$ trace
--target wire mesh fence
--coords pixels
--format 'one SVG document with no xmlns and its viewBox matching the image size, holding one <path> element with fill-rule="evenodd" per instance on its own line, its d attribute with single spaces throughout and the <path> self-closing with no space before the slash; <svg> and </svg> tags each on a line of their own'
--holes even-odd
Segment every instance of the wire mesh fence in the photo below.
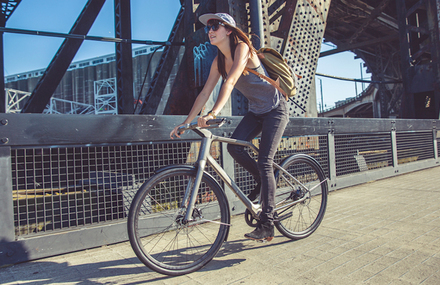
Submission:
<svg viewBox="0 0 440 285">
<path fill-rule="evenodd" d="M 12 179 L 15 229 L 17 237 L 44 233 L 125 219 L 132 199 L 139 187 L 160 167 L 175 164 L 192 164 L 196 162 L 200 142 L 182 141 L 174 143 L 160 143 L 129 145 L 72 147 L 11 148 Z M 335 136 L 335 154 L 336 176 L 340 176 L 393 166 L 391 137 L 389 133 L 375 133 L 373 134 L 347 134 Z M 276 154 L 275 162 L 280 163 L 286 158 L 297 153 L 305 153 L 315 158 L 322 166 L 327 176 L 329 176 L 328 136 L 297 136 L 283 138 Z M 397 151 L 399 164 L 434 158 L 432 132 L 407 132 L 397 133 Z M 254 179 L 242 166 L 234 162 L 234 174 L 237 185 L 247 194 L 257 185 Z M 220 161 L 222 156 L 221 149 L 218 143 L 211 148 L 211 154 Z M 260 140 L 254 139 L 254 144 L 258 146 Z M 252 153 L 253 157 L 257 160 L 257 155 Z"/>
<path fill-rule="evenodd" d="M 41 148 L 13 148 L 11 152 L 12 180 L 14 211 L 14 217 L 16 236 L 24 236 L 119 220 L 127 217 L 130 204 L 137 190 L 156 170 L 164 166 L 174 164 L 190 164 L 196 161 L 196 156 L 200 143 L 188 141 L 186 142 L 107 146 L 71 147 L 56 148 L 52 147 Z M 220 159 L 218 143 L 213 145 L 211 153 L 215 158 Z"/>
<path fill-rule="evenodd" d="M 335 137 L 336 175 L 338 176 L 350 174 L 368 170 L 386 167 L 393 166 L 392 153 L 391 137 L 389 133 L 375 133 L 373 134 L 352 134 L 336 135 Z"/>
<path fill-rule="evenodd" d="M 161 167 L 177 164 L 195 164 L 200 145 L 196 135 L 185 140 L 170 141 L 167 137 L 170 123 L 175 125 L 178 119 L 159 123 L 160 117 L 152 116 L 151 121 L 139 123 L 137 128 L 130 128 L 131 124 L 125 116 L 109 116 L 101 123 L 102 118 L 88 117 L 91 123 L 82 129 L 83 137 L 76 138 L 75 134 L 63 138 L 64 122 L 56 122 L 53 115 L 42 115 L 54 124 L 44 129 L 46 133 L 31 132 L 33 136 L 23 137 L 16 131 L 21 129 L 27 134 L 35 124 L 33 120 L 25 120 L 2 133 L 2 137 L 10 137 L 12 143 L 1 148 L 5 160 L 0 160 L 0 167 L 8 166 L 9 174 L 2 170 L 1 176 L 5 186 L 0 190 L 4 195 L 11 190 L 14 234 L 17 241 L 38 237 L 44 238 L 81 229 L 89 230 L 100 226 L 111 227 L 116 224 L 125 223 L 131 202 L 138 188 Z M 289 156 L 300 153 L 309 155 L 319 162 L 329 180 L 330 191 L 359 183 L 368 179 L 376 179 L 402 173 L 402 167 L 410 171 L 438 165 L 437 133 L 436 128 L 437 122 L 425 122 L 414 127 L 414 122 L 398 122 L 397 127 L 389 128 L 389 122 L 364 122 L 362 127 L 354 128 L 352 120 L 296 119 L 295 124 L 290 124 L 279 146 L 275 159 L 275 163 L 280 163 Z M 214 143 L 210 150 L 211 154 L 227 171 L 246 195 L 257 186 L 255 180 L 242 166 L 234 162 L 221 143 Z M 240 118 L 233 118 L 228 125 L 218 130 L 220 135 L 229 135 Z M 237 197 L 228 196 L 237 214 L 242 210 L 237 207 Z M 158 132 L 148 136 L 149 140 L 145 141 L 144 127 Z M 208 167 L 208 172 L 218 180 L 217 174 Z M 84 122 L 78 121 L 72 129 L 78 129 Z M 258 148 L 260 139 L 256 138 L 252 141 Z M 0 216 L 0 220 L 12 220 L 5 218 L 5 210 Z M 3 126 L 9 126 L 8 120 L 1 120 Z M 69 115 L 55 119 L 70 120 Z M 129 119 L 136 123 L 139 117 L 134 116 Z M 27 116 L 15 116 L 7 119 L 23 118 Z M 125 126 L 119 130 L 114 130 L 114 126 Z M 257 161 L 258 156 L 249 150 Z M 367 176 L 371 173 L 380 173 L 375 176 Z M 95 126 L 105 126 L 101 131 Z M 81 121 L 85 115 L 75 118 Z M 44 143 L 40 143 L 43 138 L 48 138 Z M 68 247 L 59 251 L 69 251 Z"/>
</svg>

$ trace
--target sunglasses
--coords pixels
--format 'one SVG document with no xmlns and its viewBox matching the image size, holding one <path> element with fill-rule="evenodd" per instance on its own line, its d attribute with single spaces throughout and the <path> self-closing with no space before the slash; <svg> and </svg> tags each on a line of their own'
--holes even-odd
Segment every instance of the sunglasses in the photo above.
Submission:
<svg viewBox="0 0 440 285">
<path fill-rule="evenodd" d="M 225 27 L 225 24 L 221 22 L 217 21 L 210 25 L 211 24 L 206 25 L 204 29 L 205 29 L 206 34 L 208 34 L 211 29 L 215 32 L 216 31 L 219 29 L 220 25 Z"/>
</svg>

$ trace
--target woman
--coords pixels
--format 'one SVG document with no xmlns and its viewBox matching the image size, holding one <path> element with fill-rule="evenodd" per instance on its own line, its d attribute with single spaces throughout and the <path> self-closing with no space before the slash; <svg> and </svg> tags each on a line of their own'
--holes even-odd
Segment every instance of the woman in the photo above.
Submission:
<svg viewBox="0 0 440 285">
<path fill-rule="evenodd" d="M 200 112 L 204 106 L 220 77 L 222 77 L 224 81 L 214 107 L 207 115 L 198 117 L 197 122 L 199 127 L 207 127 L 206 122 L 216 117 L 227 101 L 233 89 L 237 88 L 249 100 L 249 111 L 243 118 L 233 133 L 231 138 L 250 141 L 261 133 L 260 150 L 258 157 L 258 163 L 248 155 L 243 146 L 228 145 L 228 151 L 234 159 L 250 172 L 258 183 L 250 198 L 253 201 L 260 190 L 262 210 L 257 228 L 252 232 L 244 235 L 247 239 L 272 241 L 274 234 L 274 197 L 276 186 L 273 169 L 273 159 L 288 121 L 287 103 L 282 94 L 268 82 L 253 74 L 245 71 L 246 67 L 268 76 L 257 55 L 255 50 L 246 34 L 236 27 L 236 23 L 230 15 L 223 13 L 201 15 L 198 19 L 206 25 L 205 30 L 208 34 L 210 43 L 218 48 L 218 54 L 212 63 L 209 76 L 203 89 L 198 96 L 186 120 L 171 131 L 170 137 L 179 137 L 178 128 L 183 125 L 191 122 Z"/>
</svg>

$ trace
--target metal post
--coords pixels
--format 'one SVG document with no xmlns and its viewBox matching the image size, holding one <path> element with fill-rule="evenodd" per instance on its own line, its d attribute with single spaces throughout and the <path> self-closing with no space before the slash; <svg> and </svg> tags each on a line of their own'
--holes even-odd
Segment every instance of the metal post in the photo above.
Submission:
<svg viewBox="0 0 440 285">
<path fill-rule="evenodd" d="M 332 120 L 328 121 L 329 126 L 328 135 L 327 133 L 328 151 L 328 161 L 329 165 L 328 167 L 329 171 L 330 185 L 330 190 L 335 189 L 337 189 L 336 180 L 336 164 L 335 143 L 334 126 L 334 122 L 335 121 Z"/>
<path fill-rule="evenodd" d="M 394 121 L 393 120 L 393 125 L 391 131 L 391 144 L 392 152 L 393 168 L 395 169 L 395 173 L 399 172 L 398 171 L 397 166 L 398 168 L 398 160 L 397 145 L 396 130 Z"/>
<path fill-rule="evenodd" d="M 3 145 L 0 149 L 0 229 L 0 267 L 6 265 L 14 264 L 23 261 L 29 260 L 29 253 L 33 248 L 28 247 L 20 241 L 16 241 L 14 219 L 14 213 L 13 204 L 14 206 L 12 187 L 12 179 L 11 174 L 12 170 L 11 161 L 11 148 Z M 0 125 L 0 132 L 4 126 L 8 125 L 8 119 L 2 118 Z"/>
<path fill-rule="evenodd" d="M 4 72 L 4 63 L 3 36 L 3 32 L 0 32 L 0 91 L 2 95 L 0 97 L 0 113 L 5 113 L 8 109 L 8 98 L 5 91 Z M 2 1 L 2 8 L 0 14 L 0 27 L 5 28 L 7 20 L 10 17 L 21 1 L 22 0 L 17 0 L 13 1 Z M 4 96 L 5 100 L 1 100 L 2 96 Z"/>
<path fill-rule="evenodd" d="M 428 27 L 430 31 L 431 58 L 432 70 L 434 77 L 435 84 L 434 85 L 433 96 L 434 98 L 436 117 L 440 119 L 440 50 L 439 52 L 440 46 L 440 0 L 427 0 L 426 3 L 427 7 Z"/>
<path fill-rule="evenodd" d="M 13 242 L 15 239 L 13 209 L 12 184 L 11 177 L 11 160 L 10 156 L 11 152 L 11 147 L 0 147 L 0 194 L 2 198 L 0 200 L 0 248 L 4 247 L 3 243 L 9 242 Z M 9 254 L 0 250 L 0 259 L 3 259 L 3 254 Z M 3 119 L 0 127 L 0 131 L 4 121 L 7 125 L 7 119 Z"/>
<path fill-rule="evenodd" d="M 356 81 L 354 82 L 355 86 L 355 97 L 357 97 L 358 96 L 357 83 Z"/>
<path fill-rule="evenodd" d="M 364 91 L 365 87 L 363 80 L 364 80 L 363 75 L 362 63 L 360 63 L 360 69 L 362 84 L 362 93 Z"/>
<path fill-rule="evenodd" d="M 325 112 L 324 111 L 324 107 L 323 96 L 322 79 L 318 79 L 320 80 L 320 84 L 321 100 L 321 106 L 320 110 L 321 108 L 321 113 Z"/>
<path fill-rule="evenodd" d="M 0 32 L 0 92 L 5 100 L 0 99 L 0 113 L 5 113 L 7 109 L 7 97 L 5 92 L 4 73 L 4 61 L 3 40 L 3 32 Z M 2 13 L 0 13 L 0 27 L 5 27 L 5 15 Z"/>
<path fill-rule="evenodd" d="M 400 114 L 402 118 L 414 118 L 415 116 L 413 95 L 410 90 L 409 86 L 408 86 L 411 81 L 410 70 L 410 46 L 408 41 L 407 18 L 407 10 L 406 6 L 405 1 L 396 1 L 397 17 L 399 28 L 400 53 L 401 61 L 401 66 L 403 83 L 403 87 L 404 87 Z"/>
<path fill-rule="evenodd" d="M 253 45 L 257 50 L 262 47 L 262 45 L 264 38 L 263 30 L 262 13 L 261 0 L 250 0 L 249 3 L 250 15 L 251 29 L 251 33 L 257 35 L 252 37 L 252 43 Z"/>
<path fill-rule="evenodd" d="M 132 49 L 131 43 L 116 43 L 116 58 L 117 82 L 118 114 L 134 114 L 133 81 Z M 116 38 L 126 39 L 131 40 L 131 21 L 130 0 L 115 0 L 115 34 Z"/>
<path fill-rule="evenodd" d="M 434 159 L 437 160 L 438 160 L 439 156 L 438 158 L 438 151 L 437 134 L 436 121 L 433 121 L 433 141 L 434 155 Z"/>
</svg>

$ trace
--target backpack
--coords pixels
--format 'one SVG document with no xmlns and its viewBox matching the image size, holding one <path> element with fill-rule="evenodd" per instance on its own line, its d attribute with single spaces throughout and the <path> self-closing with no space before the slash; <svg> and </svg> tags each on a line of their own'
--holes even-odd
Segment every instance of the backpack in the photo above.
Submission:
<svg viewBox="0 0 440 285">
<path fill-rule="evenodd" d="M 257 51 L 257 55 L 265 68 L 270 78 L 251 69 L 245 67 L 245 70 L 254 74 L 267 81 L 280 91 L 286 98 L 287 101 L 291 97 L 295 96 L 297 92 L 297 77 L 302 78 L 297 75 L 291 70 L 286 61 L 279 52 L 272 48 L 265 47 L 261 48 Z"/>
</svg>

